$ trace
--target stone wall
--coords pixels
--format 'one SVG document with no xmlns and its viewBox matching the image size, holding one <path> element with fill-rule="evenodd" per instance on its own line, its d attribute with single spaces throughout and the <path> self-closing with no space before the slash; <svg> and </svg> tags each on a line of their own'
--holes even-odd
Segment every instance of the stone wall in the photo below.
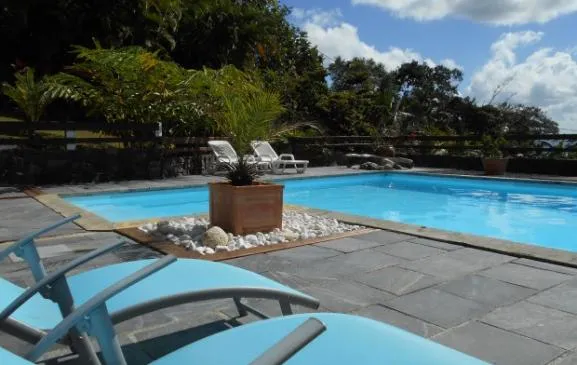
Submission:
<svg viewBox="0 0 577 365">
<path fill-rule="evenodd" d="M 14 149 L 0 151 L 0 183 L 15 184 L 43 184 L 111 181 L 137 179 L 156 179 L 184 174 L 200 173 L 201 168 L 200 156 L 182 156 L 174 155 L 167 151 L 156 149 L 142 150 L 138 149 L 96 148 L 79 148 L 73 151 L 53 150 L 38 150 L 30 148 L 26 149 Z"/>
<path fill-rule="evenodd" d="M 511 172 L 522 173 L 567 176 L 577 176 L 577 160 L 565 159 L 514 158 L 510 158 L 507 171 Z M 369 148 L 330 147 L 319 145 L 313 145 L 293 144 L 293 152 L 297 159 L 306 159 L 310 161 L 310 166 L 346 165 L 346 160 L 345 155 L 350 152 L 361 153 L 375 153 Z M 482 159 L 478 157 L 469 157 L 445 155 L 444 156 L 432 155 L 410 155 L 398 154 L 398 156 L 406 157 L 414 160 L 416 167 L 453 168 L 453 169 L 472 170 L 483 171 Z"/>
</svg>

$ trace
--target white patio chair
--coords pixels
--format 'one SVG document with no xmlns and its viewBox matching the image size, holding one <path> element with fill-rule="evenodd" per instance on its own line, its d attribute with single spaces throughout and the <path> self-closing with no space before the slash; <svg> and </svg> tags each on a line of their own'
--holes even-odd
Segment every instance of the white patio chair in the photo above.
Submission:
<svg viewBox="0 0 577 365">
<path fill-rule="evenodd" d="M 238 163 L 239 157 L 235 150 L 229 142 L 224 140 L 212 140 L 207 143 L 211 148 L 214 154 L 215 160 L 215 165 L 208 169 L 211 173 L 212 172 L 216 171 L 223 167 Z M 257 164 L 258 170 L 264 170 L 269 169 L 270 164 L 263 162 L 259 161 L 252 155 L 246 155 L 242 157 L 246 162 Z"/>
<path fill-rule="evenodd" d="M 308 166 L 309 160 L 296 160 L 293 154 L 285 154 L 277 155 L 276 151 L 272 147 L 268 141 L 252 141 L 251 145 L 258 160 L 262 162 L 270 163 L 273 173 L 285 173 L 285 169 L 288 167 L 294 167 L 298 173 L 304 173 Z"/>
</svg>

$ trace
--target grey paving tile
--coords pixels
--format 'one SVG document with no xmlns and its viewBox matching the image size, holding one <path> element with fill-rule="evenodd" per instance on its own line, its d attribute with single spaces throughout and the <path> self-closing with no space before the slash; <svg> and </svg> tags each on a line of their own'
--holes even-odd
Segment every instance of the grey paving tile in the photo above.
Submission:
<svg viewBox="0 0 577 365">
<path fill-rule="evenodd" d="M 42 259 L 64 255 L 69 254 L 73 252 L 73 250 L 69 248 L 69 246 L 61 244 L 55 244 L 57 245 L 40 246 L 37 248 L 40 258 Z M 14 262 L 20 262 L 24 260 L 20 258 L 14 254 L 10 254 L 9 257 Z"/>
<path fill-rule="evenodd" d="M 407 241 L 402 242 L 391 244 L 376 248 L 376 250 L 395 256 L 403 258 L 409 260 L 416 260 L 445 253 L 447 251 L 440 249 Z"/>
<path fill-rule="evenodd" d="M 311 246 L 305 246 L 284 250 L 274 252 L 267 254 L 274 257 L 278 257 L 285 258 L 296 261 L 298 261 L 324 259 L 342 254 L 338 251 L 322 247 L 320 247 L 309 245 Z"/>
<path fill-rule="evenodd" d="M 375 247 L 382 245 L 382 244 L 377 242 L 349 237 L 340 239 L 323 242 L 316 244 L 316 246 L 319 246 L 332 249 L 347 253 L 370 248 Z"/>
<path fill-rule="evenodd" d="M 532 267 L 561 273 L 571 275 L 577 275 L 577 268 L 570 267 L 559 265 L 528 259 L 523 258 L 513 261 L 513 263 Z"/>
<path fill-rule="evenodd" d="M 442 344 L 496 365 L 542 365 L 546 364 L 557 357 L 565 351 L 555 346 L 545 344 L 535 340 L 479 322 L 473 321 L 457 328 L 449 330 L 434 337 L 434 340 Z"/>
<path fill-rule="evenodd" d="M 577 279 L 573 279 L 558 286 L 539 293 L 534 296 L 527 299 L 528 301 L 574 314 L 577 314 Z"/>
<path fill-rule="evenodd" d="M 444 330 L 443 329 L 433 324 L 428 323 L 400 312 L 378 305 L 372 305 L 355 312 L 355 314 L 383 322 L 416 334 L 423 337 L 430 337 L 440 333 Z"/>
<path fill-rule="evenodd" d="M 235 259 L 224 261 L 224 263 L 236 266 L 255 272 L 259 273 L 267 271 L 283 271 L 287 268 L 292 268 L 293 271 L 297 266 L 297 262 L 294 261 L 285 257 L 274 256 L 263 254 L 253 255 Z"/>
<path fill-rule="evenodd" d="M 401 268 L 397 267 L 390 267 L 370 272 L 356 277 L 355 280 L 372 287 L 376 288 L 398 295 L 402 295 L 416 291 L 439 283 L 440 279 L 435 277 Z"/>
<path fill-rule="evenodd" d="M 549 363 L 546 365 L 577 365 L 577 353 L 573 352 L 567 352 L 567 353 L 563 355 Z"/>
<path fill-rule="evenodd" d="M 297 290 L 301 290 L 303 288 L 311 285 L 314 281 L 309 278 L 304 278 L 294 273 L 289 273 L 281 271 L 267 271 L 260 274 L 278 282 L 282 284 Z"/>
<path fill-rule="evenodd" d="M 382 230 L 378 230 L 380 231 L 373 232 L 363 235 L 356 236 L 355 238 L 375 242 L 382 244 L 386 244 L 398 242 L 413 238 L 415 237 L 399 233 L 391 232 Z"/>
<path fill-rule="evenodd" d="M 376 251 L 371 248 L 366 250 L 358 251 L 322 260 L 316 261 L 312 264 L 300 267 L 293 267 L 285 269 L 295 272 L 304 277 L 319 278 L 336 278 L 345 276 L 352 277 L 371 271 L 405 262 L 405 260 Z"/>
<path fill-rule="evenodd" d="M 415 238 L 410 240 L 410 242 L 413 242 L 419 244 L 437 248 L 442 249 L 447 251 L 451 251 L 461 249 L 464 247 L 462 246 L 448 243 L 424 238 Z"/>
<path fill-rule="evenodd" d="M 283 315 L 278 301 L 261 299 L 248 298 L 250 299 L 243 299 L 243 302 L 264 313 L 272 317 L 282 316 Z M 237 309 L 231 301 L 231 304 L 219 309 L 219 313 L 220 312 L 224 314 L 230 318 L 238 318 L 239 313 Z M 313 313 L 317 310 L 297 305 L 291 306 L 294 314 L 305 313 Z M 244 318 L 242 323 L 247 323 Z M 259 318 L 253 318 L 251 314 L 251 320 Z M 326 307 L 323 311 L 327 311 Z"/>
<path fill-rule="evenodd" d="M 441 255 L 401 264 L 398 266 L 423 273 L 445 279 L 449 279 L 468 274 L 484 269 L 487 266 L 480 266 L 459 259 L 448 257 L 445 255 Z"/>
<path fill-rule="evenodd" d="M 301 289 L 306 293 L 318 299 L 323 307 L 331 311 L 338 312 L 350 312 L 372 304 L 383 303 L 395 297 L 388 293 L 357 283 L 344 280 L 326 280 L 322 282 L 318 282 L 308 287 Z"/>
<path fill-rule="evenodd" d="M 451 258 L 460 260 L 464 262 L 468 262 L 476 267 L 488 267 L 501 264 L 512 261 L 516 258 L 514 257 L 500 254 L 471 248 L 465 248 L 453 251 L 446 254 L 446 256 Z"/>
<path fill-rule="evenodd" d="M 537 290 L 519 286 L 494 279 L 477 275 L 469 275 L 446 283 L 437 287 L 442 290 L 458 296 L 494 306 L 501 306 L 516 302 L 535 294 Z"/>
<path fill-rule="evenodd" d="M 522 334 L 531 338 L 566 349 L 571 349 L 577 347 L 577 316 L 528 302 L 520 302 L 510 306 L 499 308 L 485 316 L 482 321 L 491 325 Z"/>
<path fill-rule="evenodd" d="M 504 264 L 506 265 L 497 266 L 481 272 L 480 275 L 491 277 L 499 280 L 527 287 L 541 290 L 552 287 L 565 281 L 571 279 L 571 276 L 546 270 L 543 270 L 526 266 L 514 264 Z"/>
<path fill-rule="evenodd" d="M 0 242 L 19 239 L 24 236 L 54 223 L 62 219 L 63 217 L 44 205 L 31 198 L 29 199 L 25 199 L 3 200 L 0 206 L 0 215 L 3 219 L 0 223 Z M 45 237 L 59 235 L 83 232 L 85 231 L 81 228 L 73 223 L 69 223 L 46 234 Z"/>
<path fill-rule="evenodd" d="M 446 292 L 433 288 L 429 288 L 394 299 L 386 303 L 386 306 L 433 324 L 446 328 L 456 326 L 469 320 L 483 316 L 491 310 L 491 307 L 468 299 L 462 298 Z"/>
</svg>

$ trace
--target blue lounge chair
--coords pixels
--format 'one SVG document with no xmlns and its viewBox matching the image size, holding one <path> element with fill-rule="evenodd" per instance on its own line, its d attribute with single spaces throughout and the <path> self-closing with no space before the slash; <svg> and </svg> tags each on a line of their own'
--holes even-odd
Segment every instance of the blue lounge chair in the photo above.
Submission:
<svg viewBox="0 0 577 365">
<path fill-rule="evenodd" d="M 0 277 L 0 328 L 30 343 L 35 343 L 77 307 L 122 278 L 129 276 L 150 264 L 153 260 L 141 260 L 110 265 L 66 277 L 66 273 L 89 261 L 127 243 L 120 242 L 91 252 L 48 274 L 45 271 L 33 240 L 43 233 L 79 218 L 75 216 L 63 220 L 17 242 L 0 253 L 0 262 L 12 252 L 26 260 L 36 281 L 35 285 L 26 290 Z M 229 265 L 202 260 L 178 259 L 171 265 L 115 296 L 106 303 L 113 323 L 118 323 L 152 311 L 184 303 L 207 300 L 229 298 L 233 299 L 241 316 L 250 312 L 262 318 L 269 317 L 243 302 L 242 298 L 264 298 L 278 301 L 283 314 L 292 314 L 291 305 L 300 305 L 315 309 L 320 305 L 316 299 L 255 273 Z M 87 346 L 80 334 L 76 332 L 68 343 L 78 351 Z"/>
<path fill-rule="evenodd" d="M 318 313 L 314 314 L 294 315 L 262 321 L 224 331 L 188 345 L 154 361 L 153 365 L 198 363 L 205 365 L 238 364 L 269 365 L 275 364 L 310 365 L 314 364 L 411 365 L 489 365 L 484 362 L 397 328 L 365 318 L 341 314 Z M 55 343 L 74 328 L 96 338 L 100 346 L 102 358 L 106 365 L 122 365 L 126 363 L 106 305 L 115 296 L 160 271 L 165 267 L 170 267 L 176 259 L 168 256 L 134 273 L 90 299 L 68 316 L 34 346 L 24 357 L 30 361 L 36 361 Z M 4 350 L 0 350 L 0 364 L 31 364 Z"/>
</svg>

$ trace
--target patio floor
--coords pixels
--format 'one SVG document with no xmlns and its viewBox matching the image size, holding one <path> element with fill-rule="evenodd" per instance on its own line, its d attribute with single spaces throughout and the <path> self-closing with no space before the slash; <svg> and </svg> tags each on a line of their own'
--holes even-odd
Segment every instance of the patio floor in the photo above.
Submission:
<svg viewBox="0 0 577 365">
<path fill-rule="evenodd" d="M 369 234 L 232 260 L 227 262 L 254 271 L 314 296 L 322 302 L 320 310 L 357 314 L 391 324 L 495 364 L 512 365 L 577 365 L 577 269 L 538 262 L 385 231 L 378 231 Z M 185 344 L 236 325 L 254 320 L 253 316 L 238 319 L 232 301 L 221 300 L 192 305 L 184 305 L 160 311 L 119 324 L 117 328 L 130 364 L 145 364 Z M 87 232 L 74 225 L 68 225 L 37 243 L 49 271 L 83 253 L 121 238 L 112 232 Z M 0 242 L 14 239 L 59 219 L 59 215 L 30 198 L 0 200 Z M 138 244 L 131 244 L 84 266 L 82 270 L 118 262 L 155 257 L 160 254 Z M 0 264 L 0 276 L 22 285 L 29 285 L 32 279 L 22 262 L 12 258 Z M 22 353 L 30 346 L 0 332 L 0 345 L 18 353 Z M 253 305 L 268 313 L 279 314 L 276 303 L 256 300 Z M 51 352 L 50 357 L 61 356 L 67 352 L 64 348 Z M 79 363 L 72 358 L 62 363 Z M 59 187 L 69 191 L 80 187 Z M 104 184 L 93 187 L 106 189 Z M 8 245 L 0 243 L 0 249 Z"/>
</svg>

